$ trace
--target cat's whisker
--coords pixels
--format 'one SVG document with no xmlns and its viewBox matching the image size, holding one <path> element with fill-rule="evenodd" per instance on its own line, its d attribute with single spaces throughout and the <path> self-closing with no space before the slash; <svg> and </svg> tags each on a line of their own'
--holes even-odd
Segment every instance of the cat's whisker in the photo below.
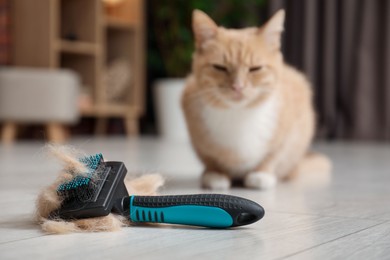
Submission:
<svg viewBox="0 0 390 260">
<path fill-rule="evenodd" d="M 255 86 L 255 88 L 257 88 L 261 91 L 259 92 L 268 93 L 272 92 L 273 88 L 271 87 L 267 87 L 263 85 L 258 85 L 260 86 Z"/>
<path fill-rule="evenodd" d="M 203 96 L 211 93 L 214 92 L 214 89 L 210 88 L 208 89 L 204 89 L 200 90 L 197 92 L 193 92 L 189 94 L 188 93 L 188 97 L 192 99 L 195 98 Z"/>
</svg>

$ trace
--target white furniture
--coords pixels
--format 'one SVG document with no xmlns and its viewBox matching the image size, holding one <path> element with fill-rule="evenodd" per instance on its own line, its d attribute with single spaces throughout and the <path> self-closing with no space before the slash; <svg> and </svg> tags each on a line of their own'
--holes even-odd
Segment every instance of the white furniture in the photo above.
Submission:
<svg viewBox="0 0 390 260">
<path fill-rule="evenodd" d="M 185 141 L 189 139 L 188 131 L 186 126 L 185 119 L 181 105 L 181 99 L 185 86 L 185 78 L 169 78 L 158 80 L 154 85 L 154 92 L 155 108 L 157 116 L 158 127 L 158 131 L 160 136 L 165 139 L 181 141 Z"/>
<path fill-rule="evenodd" d="M 77 75 L 71 71 L 61 70 L 10 68 L 0 69 L 0 121 L 5 122 L 3 129 L 2 138 L 3 142 L 11 142 L 15 139 L 17 132 L 16 125 L 25 123 L 44 124 L 47 126 L 47 133 L 49 141 L 60 142 L 65 138 L 62 124 L 73 124 L 77 122 L 79 117 L 77 99 L 79 91 L 79 79 Z"/>
</svg>

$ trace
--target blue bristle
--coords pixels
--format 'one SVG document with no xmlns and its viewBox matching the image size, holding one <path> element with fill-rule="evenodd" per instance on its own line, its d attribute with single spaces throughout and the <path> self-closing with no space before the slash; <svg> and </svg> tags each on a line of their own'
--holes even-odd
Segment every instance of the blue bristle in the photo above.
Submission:
<svg viewBox="0 0 390 260">
<path fill-rule="evenodd" d="M 96 176 L 96 171 L 101 163 L 103 162 L 103 157 L 101 153 L 93 155 L 78 159 L 87 167 L 87 172 L 81 173 L 69 181 L 61 184 L 57 187 L 57 191 L 59 195 L 65 198 L 69 199 L 73 197 L 77 197 L 82 200 L 89 200 L 93 195 L 93 190 L 96 185 L 96 181 L 99 181 L 99 176 Z"/>
<path fill-rule="evenodd" d="M 98 166 L 102 159 L 103 158 L 101 153 L 94 155 L 85 157 L 80 159 L 80 162 L 84 163 L 88 168 L 90 172 L 91 170 L 92 172 L 97 169 Z"/>
</svg>

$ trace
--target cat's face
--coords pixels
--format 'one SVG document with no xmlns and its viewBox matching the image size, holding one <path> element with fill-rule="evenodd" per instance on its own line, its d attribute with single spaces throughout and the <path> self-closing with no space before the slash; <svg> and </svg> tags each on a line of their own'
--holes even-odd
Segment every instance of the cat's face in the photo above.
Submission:
<svg viewBox="0 0 390 260">
<path fill-rule="evenodd" d="M 233 102 L 240 102 L 249 101 L 259 96 L 272 90 L 276 84 L 279 68 L 282 62 L 282 56 L 280 52 L 280 35 L 283 27 L 284 13 L 283 11 L 278 12 L 267 24 L 260 28 L 249 28 L 236 30 L 219 27 L 205 14 L 195 9 L 193 17 L 193 26 L 196 42 L 196 49 L 193 59 L 193 72 L 197 78 L 199 83 L 199 87 L 203 90 L 213 94 L 219 98 Z"/>
</svg>

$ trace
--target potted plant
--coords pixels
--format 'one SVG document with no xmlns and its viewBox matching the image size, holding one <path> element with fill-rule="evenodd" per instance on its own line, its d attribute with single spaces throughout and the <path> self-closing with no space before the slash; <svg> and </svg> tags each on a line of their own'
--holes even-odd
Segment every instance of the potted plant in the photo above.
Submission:
<svg viewBox="0 0 390 260">
<path fill-rule="evenodd" d="M 185 77 L 190 73 L 191 65 L 191 58 L 194 47 L 191 25 L 192 13 L 193 9 L 199 9 L 207 13 L 219 24 L 226 27 L 234 27 L 238 28 L 260 24 L 262 15 L 265 11 L 266 0 L 246 0 L 248 1 L 236 0 L 227 1 L 221 0 L 160 0 L 156 1 L 150 0 L 148 3 L 149 12 L 148 51 L 148 64 L 152 74 L 158 74 L 161 78 L 156 79 L 153 89 L 159 132 L 164 137 L 172 139 L 187 139 L 187 133 L 180 105 L 181 94 L 185 85 Z"/>
</svg>

